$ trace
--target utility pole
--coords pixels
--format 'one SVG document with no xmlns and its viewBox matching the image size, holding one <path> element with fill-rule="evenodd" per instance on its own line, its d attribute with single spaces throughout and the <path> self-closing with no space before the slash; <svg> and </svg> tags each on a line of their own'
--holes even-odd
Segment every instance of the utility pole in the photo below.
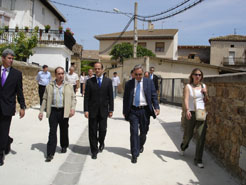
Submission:
<svg viewBox="0 0 246 185">
<path fill-rule="evenodd" d="M 133 40 L 134 40 L 133 46 L 134 44 L 133 51 L 133 58 L 137 58 L 137 46 L 138 42 L 137 29 L 137 6 L 138 6 L 137 2 L 135 2 L 134 11 L 134 36 Z"/>
</svg>

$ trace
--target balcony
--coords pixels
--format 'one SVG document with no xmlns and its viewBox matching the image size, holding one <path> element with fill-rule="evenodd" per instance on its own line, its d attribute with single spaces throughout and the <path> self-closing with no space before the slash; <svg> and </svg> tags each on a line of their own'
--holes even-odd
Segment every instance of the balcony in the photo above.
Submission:
<svg viewBox="0 0 246 185">
<path fill-rule="evenodd" d="M 246 66 L 246 58 L 244 57 L 224 57 L 222 62 L 224 66 Z"/>
<path fill-rule="evenodd" d="M 39 44 L 43 44 L 50 45 L 50 44 L 55 45 L 64 45 L 72 51 L 72 48 L 76 41 L 72 35 L 71 33 L 63 32 L 65 31 L 60 32 L 59 30 L 49 30 L 48 34 L 47 32 L 46 34 L 45 30 L 39 30 L 38 33 L 38 38 Z M 5 29 L 0 29 L 0 44 L 6 43 L 10 43 L 14 41 L 18 34 L 19 33 L 15 31 L 15 29 L 10 29 L 7 31 L 3 30 Z M 19 32 L 21 31 L 25 32 L 27 36 L 31 36 L 34 31 L 35 30 L 30 29 L 27 31 L 23 29 L 19 29 Z"/>
</svg>

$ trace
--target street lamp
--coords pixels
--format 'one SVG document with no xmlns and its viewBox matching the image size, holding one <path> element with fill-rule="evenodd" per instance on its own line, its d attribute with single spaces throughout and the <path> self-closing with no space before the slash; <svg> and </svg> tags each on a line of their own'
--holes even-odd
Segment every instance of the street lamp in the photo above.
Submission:
<svg viewBox="0 0 246 185">
<path fill-rule="evenodd" d="M 133 58 L 137 58 L 137 45 L 138 41 L 137 30 L 137 4 L 138 6 L 137 2 L 135 2 L 134 11 L 134 34 L 133 39 L 134 41 L 133 46 L 134 44 L 133 51 Z M 131 18 L 128 14 L 122 12 L 118 9 L 117 8 L 113 8 L 113 12 L 114 11 L 118 13 L 122 14 Z"/>
</svg>

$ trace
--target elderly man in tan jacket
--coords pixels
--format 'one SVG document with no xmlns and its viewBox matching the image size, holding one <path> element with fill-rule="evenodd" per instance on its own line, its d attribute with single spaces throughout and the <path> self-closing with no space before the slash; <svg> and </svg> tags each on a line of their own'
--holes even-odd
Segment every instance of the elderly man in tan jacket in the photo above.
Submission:
<svg viewBox="0 0 246 185">
<path fill-rule="evenodd" d="M 57 129 L 58 123 L 60 128 L 60 137 L 61 153 L 66 153 L 67 149 L 69 145 L 68 133 L 69 121 L 69 117 L 71 117 L 75 114 L 76 98 L 72 85 L 64 81 L 64 69 L 61 67 L 57 67 L 55 70 L 55 75 L 56 79 L 47 85 L 45 91 L 42 104 L 38 118 L 42 120 L 44 111 L 46 108 L 46 116 L 49 120 L 49 128 L 50 126 L 49 139 L 47 145 L 47 155 L 46 162 L 50 162 L 53 158 L 56 150 L 57 142 Z"/>
</svg>

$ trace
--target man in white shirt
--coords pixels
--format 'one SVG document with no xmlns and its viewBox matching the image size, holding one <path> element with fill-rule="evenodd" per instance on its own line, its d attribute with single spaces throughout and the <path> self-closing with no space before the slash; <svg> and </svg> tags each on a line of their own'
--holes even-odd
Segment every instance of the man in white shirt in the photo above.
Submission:
<svg viewBox="0 0 246 185">
<path fill-rule="evenodd" d="M 118 85 L 120 84 L 120 80 L 118 76 L 117 77 L 117 72 L 114 72 L 113 74 L 114 76 L 112 78 L 113 90 L 114 94 L 114 98 L 116 98 L 118 89 Z"/>
<path fill-rule="evenodd" d="M 71 66 L 69 70 L 69 73 L 66 74 L 65 81 L 66 81 L 73 85 L 74 91 L 76 93 L 78 89 L 79 85 L 79 79 L 78 74 L 77 74 L 73 71 L 75 70 L 73 66 Z"/>
</svg>

